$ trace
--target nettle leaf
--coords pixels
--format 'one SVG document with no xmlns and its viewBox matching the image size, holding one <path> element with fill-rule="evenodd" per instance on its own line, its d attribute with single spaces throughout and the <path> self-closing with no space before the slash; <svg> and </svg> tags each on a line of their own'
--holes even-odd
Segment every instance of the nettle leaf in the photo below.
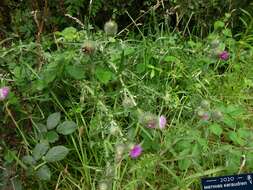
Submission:
<svg viewBox="0 0 253 190">
<path fill-rule="evenodd" d="M 60 121 L 60 116 L 61 118 L 60 112 L 55 112 L 57 113 L 54 113 L 50 115 L 49 116 L 47 119 L 47 127 L 49 130 L 55 128 L 58 124 Z"/>
<path fill-rule="evenodd" d="M 67 65 L 69 66 L 65 66 L 67 67 L 65 68 L 67 72 L 70 76 L 71 77 L 74 79 L 79 80 L 84 78 L 85 76 L 85 70 L 83 66 L 71 65 Z"/>
<path fill-rule="evenodd" d="M 57 132 L 64 135 L 68 135 L 74 132 L 77 128 L 77 124 L 75 122 L 71 121 L 66 121 L 64 122 L 57 127 Z"/>
<path fill-rule="evenodd" d="M 213 124 L 209 126 L 210 131 L 214 134 L 218 136 L 220 136 L 221 135 L 223 131 L 222 127 L 218 124 Z"/>
<path fill-rule="evenodd" d="M 49 181 L 51 178 L 51 172 L 48 166 L 47 165 L 43 165 L 43 166 L 39 168 L 36 172 L 36 176 L 40 179 L 45 181 Z"/>
<path fill-rule="evenodd" d="M 245 145 L 245 141 L 235 132 L 234 131 L 230 131 L 228 134 L 229 139 L 235 143 L 236 144 L 238 144 L 242 146 Z"/>
<path fill-rule="evenodd" d="M 231 128 L 235 128 L 236 126 L 236 121 L 231 117 L 227 115 L 224 115 L 223 121 L 227 126 Z"/>
<path fill-rule="evenodd" d="M 178 161 L 178 165 L 180 170 L 183 171 L 187 170 L 190 166 L 192 162 L 190 159 L 183 159 Z"/>
<path fill-rule="evenodd" d="M 45 156 L 45 160 L 48 162 L 54 162 L 59 161 L 65 158 L 69 151 L 69 149 L 64 146 L 63 146 L 59 145 L 61 146 L 56 146 L 51 148 L 47 153 Z"/>
<path fill-rule="evenodd" d="M 113 77 L 113 73 L 110 71 L 106 69 L 102 68 L 98 68 L 97 70 L 96 68 L 95 74 L 97 79 L 101 82 L 105 84 L 107 84 Z"/>
<path fill-rule="evenodd" d="M 59 135 L 54 131 L 50 131 L 45 134 L 45 138 L 46 138 L 48 142 L 53 143 L 57 141 L 58 141 L 59 137 Z"/>
<path fill-rule="evenodd" d="M 36 161 L 40 159 L 48 150 L 49 149 L 49 145 L 47 141 L 43 141 L 40 143 L 36 144 L 35 148 L 32 150 L 32 155 Z"/>
<path fill-rule="evenodd" d="M 46 125 L 39 123 L 38 122 L 37 126 L 40 133 L 44 133 L 47 132 L 47 128 Z"/>
<path fill-rule="evenodd" d="M 23 157 L 22 160 L 25 164 L 31 165 L 35 165 L 36 164 L 36 160 L 31 156 L 29 155 L 27 155 Z"/>
</svg>

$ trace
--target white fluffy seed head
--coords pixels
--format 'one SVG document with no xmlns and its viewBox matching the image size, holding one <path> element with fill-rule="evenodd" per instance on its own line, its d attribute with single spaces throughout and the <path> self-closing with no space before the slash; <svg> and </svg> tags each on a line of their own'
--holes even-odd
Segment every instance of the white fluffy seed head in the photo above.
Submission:
<svg viewBox="0 0 253 190">
<path fill-rule="evenodd" d="M 109 21 L 105 23 L 104 28 L 105 33 L 110 36 L 116 35 L 116 34 L 118 30 L 118 26 L 116 22 L 111 20 L 109 20 Z"/>
</svg>

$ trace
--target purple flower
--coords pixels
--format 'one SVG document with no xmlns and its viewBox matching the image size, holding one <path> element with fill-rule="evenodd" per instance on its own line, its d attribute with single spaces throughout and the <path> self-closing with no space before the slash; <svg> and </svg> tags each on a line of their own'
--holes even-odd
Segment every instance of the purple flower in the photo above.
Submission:
<svg viewBox="0 0 253 190">
<path fill-rule="evenodd" d="M 219 53 L 219 55 L 218 55 L 220 59 L 225 61 L 229 59 L 229 53 L 226 51 L 221 51 L 223 52 Z"/>
<path fill-rule="evenodd" d="M 160 129 L 164 129 L 167 123 L 166 117 L 163 115 L 161 117 L 160 115 L 159 122 L 159 127 Z"/>
<path fill-rule="evenodd" d="M 2 100 L 6 99 L 9 93 L 9 87 L 3 87 L 1 88 L 0 89 L 0 100 Z"/>
<path fill-rule="evenodd" d="M 207 121 L 208 121 L 210 117 L 209 115 L 210 114 L 206 112 L 204 113 L 203 114 L 201 117 L 202 120 Z"/>
<path fill-rule="evenodd" d="M 135 145 L 131 148 L 130 153 L 131 158 L 136 158 L 140 156 L 142 152 L 142 147 L 139 145 Z"/>
</svg>

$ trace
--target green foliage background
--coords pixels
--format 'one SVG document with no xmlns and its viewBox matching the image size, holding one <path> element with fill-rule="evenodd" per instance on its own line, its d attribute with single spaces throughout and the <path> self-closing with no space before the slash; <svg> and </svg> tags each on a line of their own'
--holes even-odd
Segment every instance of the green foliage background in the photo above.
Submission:
<svg viewBox="0 0 253 190">
<path fill-rule="evenodd" d="M 77 18 L 86 24 L 91 24 L 101 28 L 106 21 L 113 17 L 117 20 L 121 29 L 123 28 L 132 22 L 129 15 L 134 19 L 139 17 L 145 12 L 149 13 L 141 17 L 138 22 L 146 24 L 159 23 L 164 20 L 169 29 L 177 28 L 180 31 L 185 30 L 185 26 L 193 34 L 204 36 L 206 36 L 212 27 L 215 21 L 224 17 L 225 13 L 231 13 L 231 19 L 229 23 L 236 32 L 241 31 L 239 19 L 242 15 L 240 9 L 244 9 L 251 14 L 253 10 L 251 0 L 244 0 L 242 1 L 234 0 L 163 0 L 159 1 L 155 0 L 141 0 L 137 1 L 131 0 L 127 1 L 121 0 L 114 0 L 110 1 L 104 0 L 56 0 L 52 1 L 46 0 L 30 0 L 22 1 L 18 0 L 14 1 L 8 0 L 0 2 L 0 28 L 1 34 L 6 36 L 9 29 L 17 35 L 24 38 L 33 36 L 38 33 L 38 25 L 43 25 L 40 32 L 50 32 L 62 29 L 71 24 L 71 25 L 76 24 L 75 21 L 65 16 L 65 14 L 69 14 Z M 151 8 L 156 6 L 155 11 L 150 11 Z M 155 13 L 155 20 L 153 19 Z"/>
</svg>

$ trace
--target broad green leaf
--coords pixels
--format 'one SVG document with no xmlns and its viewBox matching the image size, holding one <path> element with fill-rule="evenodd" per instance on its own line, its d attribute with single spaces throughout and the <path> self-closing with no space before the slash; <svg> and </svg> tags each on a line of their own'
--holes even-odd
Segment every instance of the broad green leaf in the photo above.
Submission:
<svg viewBox="0 0 253 190">
<path fill-rule="evenodd" d="M 236 121 L 231 117 L 227 115 L 224 115 L 223 121 L 227 126 L 231 128 L 235 128 L 236 126 Z"/>
<path fill-rule="evenodd" d="M 241 138 L 239 136 L 236 132 L 232 131 L 228 133 L 228 135 L 229 139 L 235 143 L 235 144 L 244 145 L 245 143 L 245 141 Z"/>
<path fill-rule="evenodd" d="M 45 138 L 46 138 L 48 142 L 52 143 L 56 142 L 59 138 L 58 134 L 54 131 L 50 131 L 45 134 Z"/>
<path fill-rule="evenodd" d="M 214 24 L 214 29 L 216 30 L 220 28 L 223 28 L 225 25 L 225 23 L 221 21 L 216 21 Z"/>
<path fill-rule="evenodd" d="M 40 133 L 44 133 L 47 132 L 47 128 L 46 125 L 39 123 L 38 122 L 37 126 Z"/>
<path fill-rule="evenodd" d="M 212 133 L 218 136 L 220 136 L 222 134 L 223 130 L 221 126 L 220 125 L 215 123 L 215 124 L 210 125 L 209 128 Z"/>
<path fill-rule="evenodd" d="M 14 162 L 13 161 L 15 157 L 16 151 L 7 150 L 4 154 L 4 160 L 8 163 Z"/>
<path fill-rule="evenodd" d="M 77 126 L 75 122 L 71 121 L 66 121 L 64 122 L 57 127 L 57 132 L 64 135 L 68 135 L 74 132 L 77 128 Z"/>
<path fill-rule="evenodd" d="M 49 149 L 49 145 L 47 141 L 43 141 L 39 143 L 38 143 L 32 151 L 32 155 L 33 157 L 36 161 L 40 159 L 48 150 Z"/>
<path fill-rule="evenodd" d="M 141 63 L 136 65 L 136 69 L 137 73 L 143 73 L 146 69 L 146 65 Z"/>
<path fill-rule="evenodd" d="M 239 116 L 243 114 L 244 112 L 243 108 L 231 105 L 226 108 L 226 113 L 227 113 L 231 116 Z"/>
<path fill-rule="evenodd" d="M 179 160 L 178 163 L 179 169 L 183 171 L 187 170 L 190 166 L 191 164 L 191 160 L 189 159 L 181 159 L 183 160 Z"/>
<path fill-rule="evenodd" d="M 96 78 L 101 82 L 105 84 L 107 84 L 113 77 L 113 73 L 110 71 L 106 69 L 100 68 L 98 68 L 95 72 Z"/>
<path fill-rule="evenodd" d="M 47 165 L 43 165 L 43 166 L 39 168 L 36 172 L 36 176 L 40 179 L 45 181 L 49 181 L 51 178 L 51 172 L 48 166 Z"/>
<path fill-rule="evenodd" d="M 23 157 L 22 160 L 25 164 L 31 165 L 35 165 L 36 164 L 36 160 L 31 156 L 29 155 L 27 155 Z"/>
<path fill-rule="evenodd" d="M 50 130 L 56 127 L 60 121 L 60 116 L 61 118 L 60 112 L 56 112 L 50 115 L 49 116 L 47 119 L 47 128 Z"/>
<path fill-rule="evenodd" d="M 48 162 L 54 162 L 59 161 L 65 158 L 69 151 L 69 149 L 65 147 L 60 145 L 61 146 L 56 146 L 51 148 L 47 153 L 45 156 L 45 160 Z"/>
<path fill-rule="evenodd" d="M 65 28 L 62 32 L 58 33 L 63 36 L 66 41 L 72 41 L 76 39 L 77 35 L 77 29 L 73 27 L 69 27 Z"/>
<path fill-rule="evenodd" d="M 69 65 L 65 68 L 67 72 L 73 79 L 79 80 L 84 78 L 85 76 L 85 72 L 84 67 L 75 65 Z"/>
</svg>

